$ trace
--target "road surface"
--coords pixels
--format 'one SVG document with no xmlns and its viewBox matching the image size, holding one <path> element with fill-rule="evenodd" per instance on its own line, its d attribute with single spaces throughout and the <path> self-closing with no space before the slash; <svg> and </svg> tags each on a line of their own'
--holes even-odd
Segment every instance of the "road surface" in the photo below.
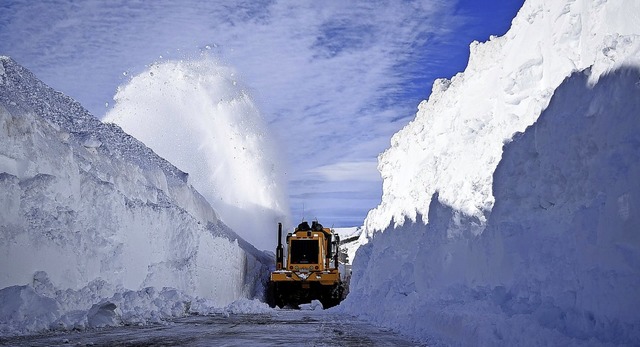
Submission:
<svg viewBox="0 0 640 347">
<path fill-rule="evenodd" d="M 40 335 L 0 339 L 0 346 L 239 346 L 243 347 L 264 346 L 422 346 L 386 329 L 378 328 L 349 316 L 323 311 L 274 310 L 273 313 L 232 315 L 220 314 L 204 316 L 191 316 L 177 319 L 162 325 L 132 326 L 114 327 L 76 332 L 54 332 Z"/>
</svg>

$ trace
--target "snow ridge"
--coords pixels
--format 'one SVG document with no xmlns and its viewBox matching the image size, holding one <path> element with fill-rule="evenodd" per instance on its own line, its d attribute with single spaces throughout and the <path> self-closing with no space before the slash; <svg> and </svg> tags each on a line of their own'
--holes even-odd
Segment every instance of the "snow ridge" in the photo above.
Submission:
<svg viewBox="0 0 640 347">
<path fill-rule="evenodd" d="M 169 179 L 187 182 L 188 175 L 157 155 L 141 142 L 123 132 L 120 128 L 103 124 L 76 101 L 57 91 L 51 89 L 36 77 L 28 70 L 16 63 L 10 57 L 0 58 L 4 79 L 1 99 L 8 111 L 25 112 L 30 112 L 47 120 L 52 124 L 69 132 L 83 136 L 93 136 L 115 155 L 120 155 L 125 160 L 135 163 L 143 168 L 159 167 Z M 96 129 L 101 129 L 100 133 L 96 133 Z"/>
<path fill-rule="evenodd" d="M 115 125 L 102 123 L 90 115 L 81 105 L 64 95 L 51 89 L 10 58 L 4 57 L 0 59 L 2 82 L 0 86 L 0 202 L 0 254 L 3 260 L 0 266 L 0 288 L 15 288 L 2 292 L 8 295 L 34 297 L 24 285 L 33 286 L 37 295 L 52 298 L 35 287 L 36 277 L 44 277 L 60 290 L 68 289 L 82 292 L 84 288 L 100 283 L 101 299 L 119 292 L 154 287 L 173 287 L 185 295 L 209 298 L 214 305 L 222 307 L 239 298 L 261 297 L 271 257 L 259 251 L 238 236 L 218 219 L 216 213 L 201 195 L 188 184 L 188 176 Z M 42 328 L 53 321 L 22 327 L 20 317 L 2 316 L 0 323 L 9 324 L 0 330 L 12 333 Z M 69 311 L 64 297 L 55 296 L 59 306 L 49 305 L 54 312 L 50 319 L 62 317 Z M 96 305 L 99 297 L 84 300 Z"/>
</svg>

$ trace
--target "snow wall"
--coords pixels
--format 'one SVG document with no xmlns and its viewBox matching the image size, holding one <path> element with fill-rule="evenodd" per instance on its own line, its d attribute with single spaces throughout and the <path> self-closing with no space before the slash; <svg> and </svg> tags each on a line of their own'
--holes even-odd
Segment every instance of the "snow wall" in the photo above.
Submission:
<svg viewBox="0 0 640 347">
<path fill-rule="evenodd" d="M 430 99 L 421 104 L 415 120 L 393 137 L 391 147 L 380 156 L 379 168 L 384 178 L 381 206 L 371 211 L 364 224 L 370 243 L 357 250 L 349 295 L 340 308 L 435 344 L 460 345 L 527 345 L 640 344 L 640 297 L 636 294 L 640 284 L 640 141 L 640 35 L 640 3 L 631 1 L 526 1 L 505 37 L 493 38 L 484 44 L 472 43 L 469 67 L 452 79 L 436 81 Z"/>
<path fill-rule="evenodd" d="M 239 298 L 262 297 L 265 277 L 272 259 L 240 238 L 221 221 L 208 203 L 188 182 L 188 176 L 115 125 L 101 123 L 73 100 L 51 89 L 8 57 L 0 57 L 0 259 L 0 303 L 0 333 L 17 333 L 45 328 L 69 311 L 86 310 L 101 299 L 128 290 L 135 291 L 152 287 L 174 287 L 180 294 L 162 292 L 180 299 L 185 295 L 210 299 L 209 304 L 222 307 Z M 145 297 L 157 297 L 161 291 L 144 289 Z"/>
<path fill-rule="evenodd" d="M 381 203 L 367 215 L 365 225 L 369 235 L 376 230 L 383 230 L 394 220 L 395 226 L 403 223 L 406 217 L 416 222 L 416 215 L 428 216 L 430 197 L 437 191 L 440 195 L 440 199 L 464 215 L 477 217 L 479 225 L 475 233 L 480 232 L 494 201 L 491 190 L 493 173 L 502 155 L 502 145 L 517 132 L 522 132 L 537 119 L 562 81 L 573 72 L 592 67 L 591 83 L 595 82 L 603 72 L 626 63 L 638 63 L 640 20 L 635 14 L 640 8 L 640 2 L 632 0 L 578 0 L 572 1 L 530 0 L 525 2 L 512 24 L 511 28 L 503 37 L 492 37 L 488 42 L 471 44 L 469 62 L 466 69 L 449 80 L 441 78 L 434 83 L 430 97 L 419 105 L 416 118 L 392 137 L 390 148 L 380 155 L 378 168 L 383 178 L 383 195 Z"/>
</svg>

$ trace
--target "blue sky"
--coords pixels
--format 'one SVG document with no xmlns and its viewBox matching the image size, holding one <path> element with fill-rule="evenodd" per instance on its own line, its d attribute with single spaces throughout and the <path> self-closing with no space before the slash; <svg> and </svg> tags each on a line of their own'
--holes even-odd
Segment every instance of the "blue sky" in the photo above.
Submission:
<svg viewBox="0 0 640 347">
<path fill-rule="evenodd" d="M 474 40 L 485 41 L 491 35 L 503 35 L 524 0 L 335 1 L 179 1 L 11 1 L 0 3 L 0 55 L 10 56 L 33 72 L 46 83 L 79 101 L 100 119 L 112 105 L 116 89 L 151 64 L 174 59 L 195 59 L 204 52 L 234 68 L 258 106 L 282 155 L 293 219 L 313 218 L 335 226 L 360 226 L 368 211 L 380 202 L 382 181 L 376 169 L 377 155 L 388 147 L 391 136 L 414 117 L 419 102 L 428 98 L 434 78 L 452 76 L 466 67 L 470 43 Z"/>
</svg>

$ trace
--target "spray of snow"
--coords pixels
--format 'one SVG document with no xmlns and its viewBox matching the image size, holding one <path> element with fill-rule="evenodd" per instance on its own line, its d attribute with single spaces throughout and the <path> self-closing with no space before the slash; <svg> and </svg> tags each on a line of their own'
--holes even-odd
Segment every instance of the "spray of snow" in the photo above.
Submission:
<svg viewBox="0 0 640 347">
<path fill-rule="evenodd" d="M 115 97 L 115 107 L 107 113 L 103 121 L 116 123 L 127 132 L 143 142 L 161 156 L 189 174 L 190 183 L 203 194 L 218 213 L 222 221 L 259 249 L 273 249 L 276 222 L 287 222 L 288 208 L 279 160 L 273 139 L 256 106 L 245 88 L 239 82 L 234 70 L 204 55 L 198 59 L 186 61 L 171 61 L 155 64 L 119 88 Z"/>
</svg>

